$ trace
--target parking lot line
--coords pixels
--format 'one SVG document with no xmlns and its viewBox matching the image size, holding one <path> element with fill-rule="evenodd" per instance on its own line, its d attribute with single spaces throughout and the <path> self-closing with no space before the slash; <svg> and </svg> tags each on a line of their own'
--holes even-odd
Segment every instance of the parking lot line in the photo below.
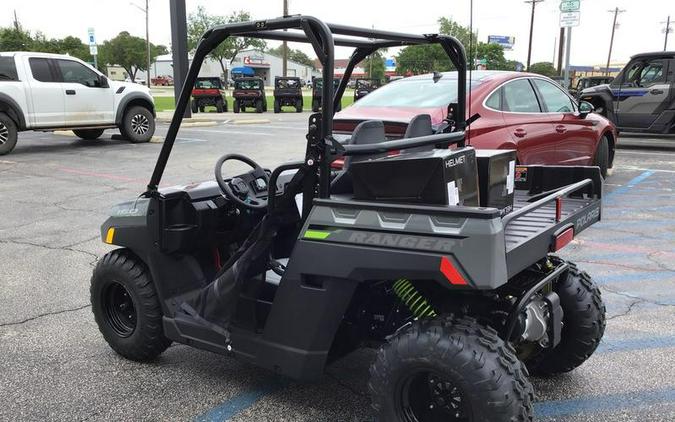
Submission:
<svg viewBox="0 0 675 422">
<path fill-rule="evenodd" d="M 625 352 L 639 350 L 653 349 L 670 348 L 675 347 L 675 336 L 656 336 L 652 337 L 632 338 L 617 340 L 603 339 L 596 352 L 601 354 L 608 353 L 612 353 Z"/>
<path fill-rule="evenodd" d="M 654 171 L 650 170 L 642 172 L 643 173 L 627 182 L 625 185 L 613 190 L 606 195 L 605 194 L 605 199 L 610 200 L 614 198 L 615 196 L 620 195 L 627 192 L 635 186 L 642 182 L 649 177 L 654 174 Z"/>
<path fill-rule="evenodd" d="M 626 393 L 600 396 L 596 396 L 562 400 L 554 400 L 535 403 L 535 415 L 539 418 L 556 418 L 583 413 L 597 413 L 630 409 L 651 404 L 675 402 L 675 388 L 668 388 L 668 389 Z"/>
<path fill-rule="evenodd" d="M 274 392 L 280 389 L 286 385 L 283 381 L 274 382 L 256 389 L 249 390 L 235 396 L 194 419 L 195 422 L 219 422 L 226 421 L 250 407 L 256 402 L 265 396 Z"/>
</svg>

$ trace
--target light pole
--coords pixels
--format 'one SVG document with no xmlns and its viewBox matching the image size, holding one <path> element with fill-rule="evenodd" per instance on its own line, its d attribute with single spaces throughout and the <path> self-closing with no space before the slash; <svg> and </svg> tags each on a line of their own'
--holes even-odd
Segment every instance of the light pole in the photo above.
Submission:
<svg viewBox="0 0 675 422">
<path fill-rule="evenodd" d="M 526 0 L 525 3 L 529 3 L 532 5 L 531 12 L 531 19 L 530 26 L 529 41 L 528 48 L 527 63 L 526 67 L 528 71 L 530 66 L 531 58 L 532 43 L 533 33 L 533 28 L 536 4 L 545 1 L 543 0 Z"/>
<path fill-rule="evenodd" d="M 146 57 L 147 61 L 146 63 L 147 67 L 146 76 L 146 86 L 150 87 L 150 67 L 151 61 L 150 56 L 151 58 L 149 35 L 149 0 L 145 0 L 145 8 L 139 6 L 132 2 L 130 4 L 145 13 L 146 27 L 146 51 L 147 55 Z"/>
<path fill-rule="evenodd" d="M 607 11 L 614 14 L 613 21 L 610 43 L 608 55 L 606 67 L 606 75 L 609 75 L 609 69 L 614 39 L 615 31 L 617 24 L 617 17 L 619 13 L 625 12 L 625 10 L 620 9 L 616 6 L 614 10 L 609 10 Z"/>
</svg>

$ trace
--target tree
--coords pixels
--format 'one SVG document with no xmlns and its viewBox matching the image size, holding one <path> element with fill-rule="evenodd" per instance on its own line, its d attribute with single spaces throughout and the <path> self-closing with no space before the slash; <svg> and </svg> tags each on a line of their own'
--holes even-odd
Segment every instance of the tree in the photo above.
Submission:
<svg viewBox="0 0 675 422">
<path fill-rule="evenodd" d="M 315 67 L 314 61 L 306 54 L 302 51 L 298 49 L 293 49 L 286 46 L 288 53 L 288 60 L 305 65 L 314 69 Z M 279 57 L 283 57 L 283 44 L 282 44 L 275 48 L 271 48 L 267 49 L 268 53 Z"/>
<path fill-rule="evenodd" d="M 191 13 L 188 17 L 188 48 L 191 52 L 195 50 L 202 36 L 206 31 L 214 26 L 229 23 L 244 22 L 252 20 L 249 12 L 243 11 L 237 11 L 226 17 L 208 14 L 203 6 L 199 6 L 196 13 Z M 223 74 L 226 74 L 226 61 L 232 63 L 239 52 L 251 48 L 265 50 L 266 44 L 263 40 L 247 37 L 229 37 L 212 50 L 208 56 L 219 63 Z"/>
<path fill-rule="evenodd" d="M 0 29 L 0 51 L 31 51 L 33 46 L 33 40 L 29 32 L 23 30 L 17 23 L 17 26 L 12 28 L 4 28 Z"/>
<path fill-rule="evenodd" d="M 385 76 L 385 62 L 384 53 L 382 50 L 378 50 L 364 59 L 361 63 L 362 68 L 363 67 L 368 78 L 383 81 Z"/>
<path fill-rule="evenodd" d="M 530 72 L 539 74 L 550 77 L 553 76 L 557 76 L 557 71 L 551 62 L 539 62 L 531 65 L 528 70 Z"/>
<path fill-rule="evenodd" d="M 481 43 L 476 44 L 476 59 L 482 60 L 486 60 L 486 68 L 490 70 L 510 70 L 507 61 L 504 56 L 504 52 L 503 47 L 497 44 Z"/>
<path fill-rule="evenodd" d="M 447 71 L 453 68 L 449 58 L 442 48 L 438 45 L 426 44 L 428 45 L 409 46 L 402 49 L 396 57 L 397 66 L 396 70 L 398 74 L 404 75 L 408 75 L 426 73 L 434 71 Z"/>
<path fill-rule="evenodd" d="M 110 40 L 106 40 L 99 48 L 99 56 L 101 63 L 111 65 L 115 64 L 124 68 L 133 82 L 139 69 L 140 70 L 146 71 L 147 63 L 146 43 L 145 39 L 130 35 L 128 32 L 124 31 L 119 33 L 116 37 Z M 150 60 L 152 63 L 159 54 L 166 54 L 167 50 L 165 46 L 157 46 L 151 43 L 150 46 Z"/>
<path fill-rule="evenodd" d="M 72 36 L 68 36 L 62 39 L 47 39 L 43 33 L 37 32 L 34 38 L 33 45 L 33 51 L 61 54 L 67 54 L 85 61 L 91 60 L 89 49 L 80 39 Z"/>
</svg>

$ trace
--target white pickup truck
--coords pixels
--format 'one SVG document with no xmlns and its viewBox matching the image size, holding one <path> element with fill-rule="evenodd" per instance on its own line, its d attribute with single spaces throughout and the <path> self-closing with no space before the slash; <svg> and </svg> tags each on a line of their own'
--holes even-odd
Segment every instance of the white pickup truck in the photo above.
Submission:
<svg viewBox="0 0 675 422">
<path fill-rule="evenodd" d="M 96 139 L 108 128 L 118 128 L 125 138 L 134 143 L 147 142 L 152 138 L 155 128 L 155 112 L 153 99 L 148 88 L 138 84 L 112 81 L 84 62 L 71 56 L 42 53 L 22 52 L 0 53 L 0 155 L 7 154 L 16 146 L 18 132 L 28 130 L 48 131 L 59 130 L 72 130 L 81 139 Z"/>
</svg>

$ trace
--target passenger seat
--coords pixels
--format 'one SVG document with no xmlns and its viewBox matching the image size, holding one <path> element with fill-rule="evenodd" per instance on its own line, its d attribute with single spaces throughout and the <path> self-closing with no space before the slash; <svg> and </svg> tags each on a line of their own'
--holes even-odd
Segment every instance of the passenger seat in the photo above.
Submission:
<svg viewBox="0 0 675 422">
<path fill-rule="evenodd" d="M 403 136 L 403 138 L 412 138 L 433 135 L 434 133 L 432 126 L 431 117 L 429 114 L 419 114 L 412 118 L 409 123 Z M 434 145 L 411 148 L 402 150 L 401 153 L 417 152 L 424 151 L 429 151 L 434 149 Z"/>
<path fill-rule="evenodd" d="M 368 120 L 357 125 L 351 136 L 350 145 L 364 145 L 377 143 L 386 141 L 385 129 L 382 121 L 378 120 Z M 345 156 L 343 168 L 331 183 L 331 193 L 338 194 L 351 193 L 353 189 L 349 172 L 350 163 L 387 156 L 386 152 L 379 154 L 375 154 L 356 156 Z"/>
</svg>

